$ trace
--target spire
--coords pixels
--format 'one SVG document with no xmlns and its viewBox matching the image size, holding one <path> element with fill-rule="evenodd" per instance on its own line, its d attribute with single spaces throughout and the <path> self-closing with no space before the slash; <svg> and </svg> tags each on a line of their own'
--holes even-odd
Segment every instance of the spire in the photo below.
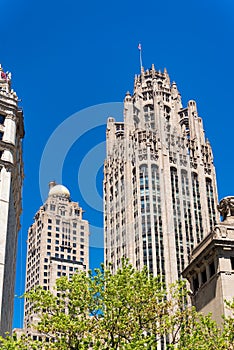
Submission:
<svg viewBox="0 0 234 350">
<path fill-rule="evenodd" d="M 144 72 L 142 61 L 142 47 L 140 42 L 138 45 L 139 54 L 140 62 L 140 68 L 142 73 L 142 68 Z"/>
</svg>

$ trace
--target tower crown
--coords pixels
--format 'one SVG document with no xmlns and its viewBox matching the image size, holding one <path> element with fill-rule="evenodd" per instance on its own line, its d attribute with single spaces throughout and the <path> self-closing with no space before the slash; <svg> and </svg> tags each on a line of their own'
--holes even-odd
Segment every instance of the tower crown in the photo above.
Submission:
<svg viewBox="0 0 234 350">
<path fill-rule="evenodd" d="M 50 188 L 48 196 L 60 196 L 65 197 L 69 199 L 70 199 L 70 193 L 69 191 L 65 186 L 61 185 L 56 185 L 54 182 L 54 186 Z"/>
</svg>

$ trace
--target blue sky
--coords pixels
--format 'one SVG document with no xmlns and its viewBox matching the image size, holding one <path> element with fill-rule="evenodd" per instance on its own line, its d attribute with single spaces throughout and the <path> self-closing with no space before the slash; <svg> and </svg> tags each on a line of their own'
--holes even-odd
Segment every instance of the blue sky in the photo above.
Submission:
<svg viewBox="0 0 234 350">
<path fill-rule="evenodd" d="M 203 119 L 205 130 L 213 148 L 218 181 L 219 197 L 234 194 L 233 169 L 234 165 L 233 144 L 234 50 L 233 46 L 234 30 L 233 24 L 234 14 L 234 4 L 232 0 L 205 0 L 190 1 L 184 0 L 144 1 L 77 1 L 73 0 L 61 1 L 1 0 L 1 39 L 0 60 L 4 69 L 12 72 L 13 86 L 22 100 L 21 104 L 24 110 L 26 133 L 24 143 L 25 178 L 23 196 L 22 228 L 19 235 L 19 245 L 17 269 L 16 294 L 21 295 L 24 289 L 24 277 L 27 229 L 32 222 L 34 214 L 42 203 L 41 192 L 46 193 L 47 189 L 45 183 L 51 179 L 44 175 L 43 186 L 39 184 L 40 163 L 44 149 L 52 133 L 73 114 L 93 105 L 114 102 L 122 102 L 126 91 L 132 91 L 134 74 L 139 73 L 139 53 L 137 49 L 138 42 L 142 43 L 143 64 L 147 69 L 153 62 L 157 70 L 166 67 L 172 80 L 176 81 L 185 106 L 189 99 L 196 99 L 199 113 Z M 81 192 L 77 178 L 81 162 L 88 159 L 90 165 L 93 158 L 100 160 L 103 155 L 103 150 L 95 157 L 96 151 L 105 139 L 105 127 L 101 124 L 90 129 L 71 144 L 61 170 L 63 183 L 70 189 L 73 200 L 78 200 L 85 211 L 84 217 L 96 227 L 102 227 L 102 214 L 100 206 L 95 209 L 82 196 L 86 189 L 84 180 Z M 102 169 L 100 163 L 96 168 L 94 176 L 87 173 L 87 191 L 95 182 L 99 195 L 102 191 Z M 16 298 L 14 326 L 18 327 L 22 325 L 23 303 Z M 98 266 L 103 259 L 102 249 L 91 248 L 91 267 Z M 87 122 L 87 117 L 81 113 L 77 129 Z M 61 146 L 63 144 L 63 132 L 58 135 Z M 108 111 L 104 108 L 104 119 L 109 115 Z M 53 173 L 54 180 L 59 179 L 59 175 Z M 59 150 L 55 155 L 55 159 L 61 155 Z"/>
</svg>

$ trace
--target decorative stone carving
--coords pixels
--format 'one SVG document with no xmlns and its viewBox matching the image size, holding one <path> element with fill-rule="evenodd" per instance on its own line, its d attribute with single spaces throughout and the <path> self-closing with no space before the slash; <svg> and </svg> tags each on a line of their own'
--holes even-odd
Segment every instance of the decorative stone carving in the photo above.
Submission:
<svg viewBox="0 0 234 350">
<path fill-rule="evenodd" d="M 234 216 L 234 196 L 229 196 L 222 199 L 217 207 L 217 208 L 222 216 L 223 217 L 223 221 L 225 221 L 228 217 L 233 216 Z"/>
</svg>

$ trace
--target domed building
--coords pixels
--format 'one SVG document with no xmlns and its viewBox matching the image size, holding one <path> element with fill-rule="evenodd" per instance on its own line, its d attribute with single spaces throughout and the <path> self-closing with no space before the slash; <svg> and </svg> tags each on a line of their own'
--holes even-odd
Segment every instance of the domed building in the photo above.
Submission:
<svg viewBox="0 0 234 350">
<path fill-rule="evenodd" d="M 26 292 L 37 285 L 41 285 L 44 290 L 53 290 L 57 278 L 64 276 L 71 277 L 77 270 L 88 271 L 89 265 L 89 222 L 82 217 L 83 211 L 77 202 L 72 202 L 70 192 L 63 184 L 56 184 L 54 180 L 49 183 L 49 190 L 48 197 L 44 205 L 40 207 L 34 218 L 34 222 L 28 230 L 28 240 L 26 278 Z M 24 327 L 27 331 L 27 333 L 35 336 L 35 331 L 31 331 L 30 326 L 37 317 L 32 312 L 30 303 L 26 300 L 25 304 L 24 323 Z"/>
</svg>

